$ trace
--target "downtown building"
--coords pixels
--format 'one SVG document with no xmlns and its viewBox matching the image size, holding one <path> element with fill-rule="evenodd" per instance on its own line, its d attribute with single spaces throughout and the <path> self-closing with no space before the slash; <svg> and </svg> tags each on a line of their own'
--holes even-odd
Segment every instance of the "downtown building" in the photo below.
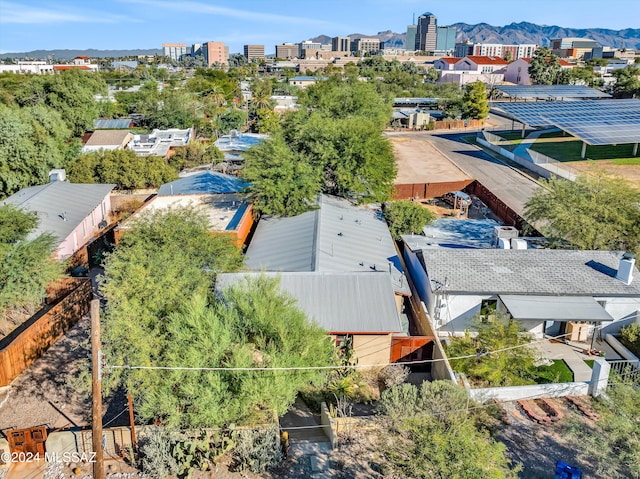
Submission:
<svg viewBox="0 0 640 479">
<path fill-rule="evenodd" d="M 451 54 L 455 51 L 457 30 L 455 26 L 445 26 L 439 27 L 437 24 L 437 17 L 429 11 L 418 17 L 417 23 L 415 26 L 415 51 L 423 51 L 429 54 L 442 56 Z M 407 31 L 407 50 L 411 47 L 410 42 L 413 35 L 413 29 L 414 25 L 409 25 Z"/>
<path fill-rule="evenodd" d="M 244 45 L 244 55 L 248 62 L 253 62 L 263 60 L 265 59 L 265 50 L 264 45 Z"/>
<path fill-rule="evenodd" d="M 223 42 L 210 41 L 202 44 L 201 50 L 206 62 L 207 66 L 210 67 L 216 64 L 227 66 L 228 64 L 228 59 L 229 55 L 228 51 L 228 47 L 225 46 Z"/>
<path fill-rule="evenodd" d="M 172 60 L 177 62 L 181 60 L 183 56 L 189 55 L 191 52 L 189 48 L 186 43 L 164 43 L 162 46 L 163 56 L 168 57 Z"/>
</svg>

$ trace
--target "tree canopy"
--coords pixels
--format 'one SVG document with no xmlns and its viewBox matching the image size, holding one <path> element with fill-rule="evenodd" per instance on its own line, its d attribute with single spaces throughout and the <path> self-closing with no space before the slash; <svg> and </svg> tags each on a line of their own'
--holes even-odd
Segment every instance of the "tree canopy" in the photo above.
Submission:
<svg viewBox="0 0 640 479">
<path fill-rule="evenodd" d="M 103 326 L 106 354 L 111 363 L 166 366 L 219 367 L 263 367 L 329 365 L 334 348 L 322 330 L 307 320 L 291 298 L 281 293 L 277 281 L 261 278 L 226 289 L 218 297 L 212 293 L 216 273 L 237 270 L 242 264 L 241 255 L 229 237 L 209 234 L 206 215 L 190 208 L 155 212 L 136 220 L 133 227 L 122 236 L 122 243 L 105 261 L 105 274 L 101 287 L 108 304 Z M 128 370 L 110 377 L 111 385 L 124 384 L 135 394 L 137 411 L 143 420 L 158 419 L 166 425 L 189 428 L 218 426 L 260 420 L 272 412 L 283 413 L 294 400 L 298 388 L 321 375 L 316 372 L 158 371 Z"/>
<path fill-rule="evenodd" d="M 469 379 L 489 387 L 513 386 L 518 385 L 531 384 L 531 371 L 534 367 L 534 351 L 527 347 L 513 347 L 532 342 L 532 336 L 522 330 L 521 324 L 517 320 L 497 314 L 482 318 L 478 317 L 474 319 L 474 330 L 478 332 L 473 337 L 468 331 L 463 338 L 454 338 L 446 349 L 447 354 L 450 358 L 472 356 L 465 359 L 451 359 L 451 366 L 456 370 L 465 373 Z M 477 356 L 476 355 L 504 349 L 508 348 L 500 353 Z"/>
<path fill-rule="evenodd" d="M 534 52 L 528 70 L 532 84 L 537 85 L 550 85 L 558 83 L 562 70 L 559 57 L 553 54 L 548 47 L 542 47 Z"/>
<path fill-rule="evenodd" d="M 622 179 L 600 176 L 580 176 L 573 182 L 560 179 L 552 179 L 543 182 L 543 188 L 538 189 L 525 206 L 525 216 L 528 221 L 541 224 L 542 233 L 549 237 L 566 241 L 578 249 L 595 250 L 599 249 L 624 250 L 640 254 L 640 192 L 632 187 Z"/>
<path fill-rule="evenodd" d="M 49 234 L 44 234 L 32 239 L 26 239 L 29 233 L 37 226 L 38 220 L 35 213 L 28 213 L 9 205 L 0 205 L 0 317 L 4 316 L 9 309 L 36 306 L 44 299 L 46 285 L 51 281 L 61 276 L 63 265 L 53 259 L 52 254 L 56 244 L 55 238 Z"/>
<path fill-rule="evenodd" d="M 622 69 L 616 69 L 612 73 L 616 80 L 613 86 L 613 96 L 616 98 L 633 98 L 640 97 L 640 80 L 638 77 L 640 74 L 640 68 L 636 65 L 630 65 Z"/>
<path fill-rule="evenodd" d="M 505 445 L 492 439 L 485 425 L 486 419 L 482 409 L 473 409 L 474 405 L 463 388 L 450 381 L 423 382 L 420 388 L 410 384 L 405 384 L 383 391 L 379 407 L 389 427 L 379 445 L 381 454 L 385 460 L 382 466 L 384 475 L 425 479 L 476 479 L 480 478 L 507 479 L 517 478 L 520 467 L 511 467 L 511 462 L 505 455 Z"/>
<path fill-rule="evenodd" d="M 465 91 L 463 97 L 462 118 L 478 119 L 483 119 L 487 117 L 489 112 L 489 108 L 486 87 L 480 80 L 466 85 Z"/>
<path fill-rule="evenodd" d="M 303 107 L 298 111 L 286 115 L 273 140 L 265 146 L 258 145 L 245 154 L 247 161 L 243 175 L 253 183 L 251 193 L 260 199 L 258 209 L 271 214 L 290 215 L 297 214 L 312 206 L 312 200 L 320 192 L 366 201 L 386 201 L 390 197 L 396 172 L 396 167 L 390 142 L 382 136 L 382 130 L 389 120 L 391 111 L 389 100 L 380 97 L 373 86 L 364 83 L 332 79 L 318 82 L 301 94 L 299 101 Z M 276 166 L 274 172 L 265 171 Z M 280 177 L 287 179 L 286 184 L 281 181 Z"/>
<path fill-rule="evenodd" d="M 295 152 L 286 143 L 281 135 L 277 135 L 248 150 L 245 154 L 245 164 L 242 174 L 251 184 L 249 188 L 249 195 L 255 203 L 256 209 L 266 214 L 281 216 L 293 216 L 307 211 L 315 202 L 316 197 L 320 190 L 320 169 L 314 166 L 306 155 Z"/>
<path fill-rule="evenodd" d="M 137 155 L 133 150 L 101 150 L 81 155 L 68 165 L 68 175 L 71 182 L 78 183 L 115 183 L 118 189 L 131 189 L 153 187 L 158 187 L 163 184 L 178 179 L 177 170 L 169 165 L 166 159 L 153 155 L 142 157 Z"/>
<path fill-rule="evenodd" d="M 433 221 L 435 217 L 430 211 L 421 205 L 408 200 L 400 200 L 387 203 L 384 208 L 383 214 L 389 226 L 389 229 L 394 239 L 398 240 L 402 234 L 420 234 L 425 226 Z"/>
</svg>

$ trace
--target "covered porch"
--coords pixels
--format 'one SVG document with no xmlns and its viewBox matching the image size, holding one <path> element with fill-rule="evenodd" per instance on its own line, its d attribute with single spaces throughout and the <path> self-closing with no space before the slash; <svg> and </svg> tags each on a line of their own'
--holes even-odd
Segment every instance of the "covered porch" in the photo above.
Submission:
<svg viewBox="0 0 640 479">
<path fill-rule="evenodd" d="M 524 328 L 542 340 L 534 344 L 541 357 L 551 360 L 563 360 L 572 371 L 576 382 L 591 380 L 592 370 L 584 361 L 594 359 L 603 353 L 607 359 L 619 357 L 604 339 L 600 340 L 598 333 L 601 323 L 615 320 L 592 296 L 555 296 L 499 295 L 498 307 L 523 324 Z"/>
<path fill-rule="evenodd" d="M 524 328 L 539 338 L 547 336 L 563 340 L 585 342 L 590 337 L 593 343 L 597 338 L 597 330 L 603 322 L 610 322 L 615 319 L 605 310 L 603 306 L 592 297 L 588 296 L 546 296 L 524 295 L 499 295 L 497 309 L 508 314 L 513 318 L 521 322 Z"/>
</svg>

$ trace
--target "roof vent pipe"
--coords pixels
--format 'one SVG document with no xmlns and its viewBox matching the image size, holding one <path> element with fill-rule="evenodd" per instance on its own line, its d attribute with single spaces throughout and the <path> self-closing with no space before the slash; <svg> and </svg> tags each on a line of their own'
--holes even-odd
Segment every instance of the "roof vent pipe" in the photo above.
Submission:
<svg viewBox="0 0 640 479">
<path fill-rule="evenodd" d="M 616 279 L 617 279 L 628 285 L 630 285 L 633 280 L 633 271 L 635 263 L 635 255 L 631 253 L 625 253 L 620 260 L 619 266 L 616 275 Z"/>
</svg>

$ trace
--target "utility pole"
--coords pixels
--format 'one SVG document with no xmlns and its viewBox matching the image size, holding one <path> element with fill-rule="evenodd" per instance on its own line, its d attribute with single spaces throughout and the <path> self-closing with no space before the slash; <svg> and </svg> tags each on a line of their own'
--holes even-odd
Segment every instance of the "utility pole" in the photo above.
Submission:
<svg viewBox="0 0 640 479">
<path fill-rule="evenodd" d="M 134 419 L 134 413 L 133 408 L 132 395 L 129 393 L 127 398 L 128 400 L 129 415 L 131 431 L 131 438 L 133 450 L 136 451 L 137 447 L 136 441 L 136 437 Z"/>
<path fill-rule="evenodd" d="M 91 339 L 92 361 L 92 447 L 95 454 L 95 461 L 93 464 L 93 479 L 105 479 L 103 447 L 102 446 L 102 399 L 101 392 L 102 370 L 102 357 L 100 333 L 100 302 L 98 298 L 91 301 Z"/>
</svg>

